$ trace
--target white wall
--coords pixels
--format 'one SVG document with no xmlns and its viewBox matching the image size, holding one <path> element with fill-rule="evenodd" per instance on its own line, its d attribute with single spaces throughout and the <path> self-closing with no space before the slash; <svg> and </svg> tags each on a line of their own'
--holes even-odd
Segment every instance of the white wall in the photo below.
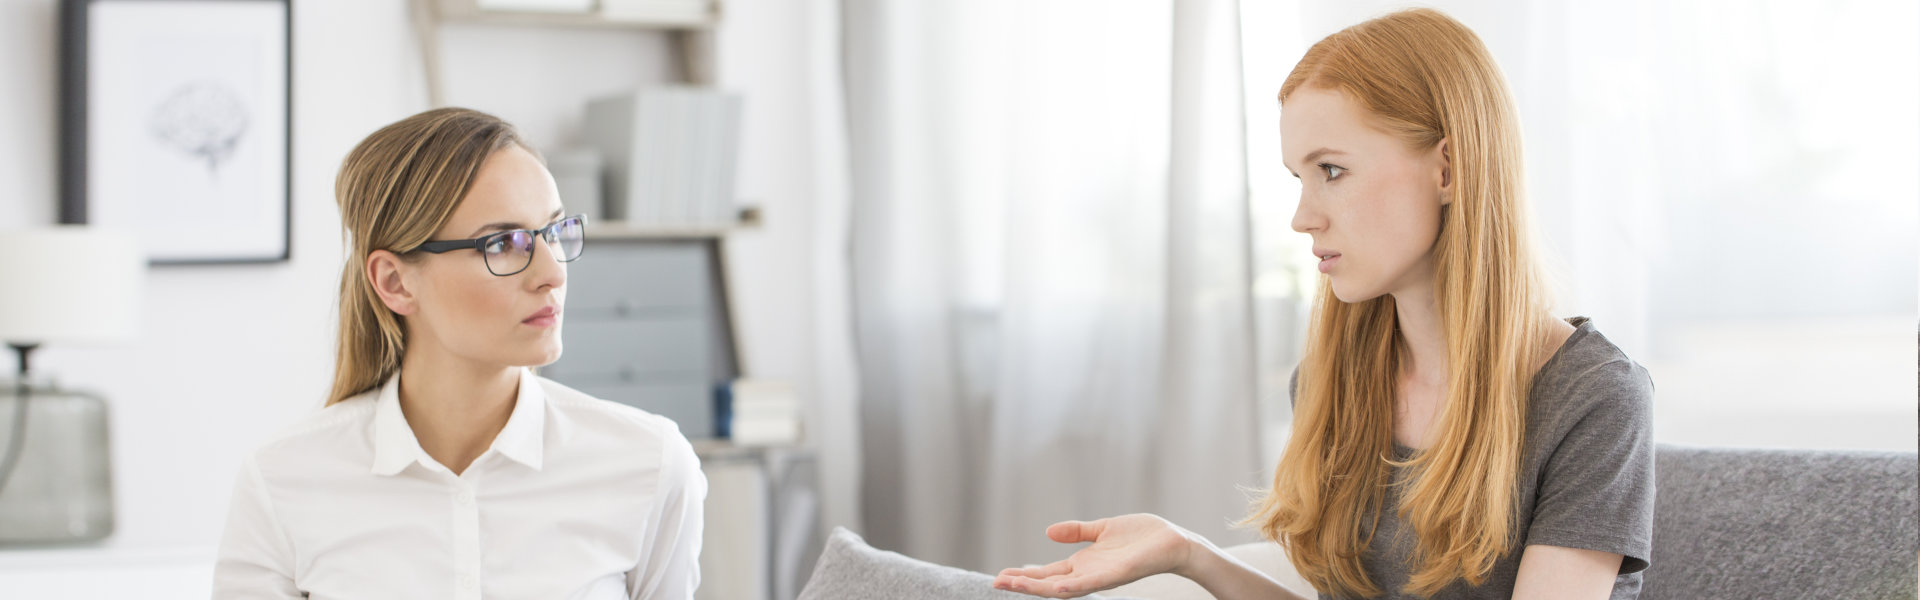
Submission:
<svg viewBox="0 0 1920 600">
<path fill-rule="evenodd" d="M 150 268 L 137 341 L 104 349 L 48 346 L 40 353 L 39 368 L 71 386 L 100 391 L 111 401 L 118 530 L 111 544 L 122 547 L 204 546 L 216 543 L 239 458 L 265 437 L 321 402 L 330 381 L 333 307 L 339 267 L 339 220 L 332 201 L 332 178 L 340 157 L 366 132 L 424 106 L 400 4 L 388 2 L 295 2 L 292 261 L 276 265 Z M 0 98 L 0 121 L 32 125 L 24 133 L 0 137 L 0 175 L 22 193 L 0 198 L 0 229 L 52 223 L 56 204 L 57 13 L 55 0 L 8 0 L 2 5 L 9 47 L 0 63 L 6 94 Z M 57 285 L 53 282 L 7 282 L 11 285 Z"/>
<path fill-rule="evenodd" d="M 321 403 L 330 383 L 336 296 L 341 247 L 332 183 L 339 162 L 354 144 L 378 127 L 428 107 L 419 59 L 404 3 L 392 0 L 294 1 L 293 260 L 261 266 L 167 267 L 149 270 L 138 340 L 111 348 L 47 347 L 37 355 L 39 369 L 69 385 L 101 391 L 111 402 L 119 530 L 108 545 L 125 549 L 211 546 L 217 543 L 239 458 L 265 438 Z M 765 225 L 727 242 L 745 364 L 754 375 L 786 379 L 812 387 L 811 181 L 801 163 L 791 159 L 807 150 L 806 106 L 779 98 L 800 92 L 798 47 L 809 43 L 796 21 L 807 8 L 801 3 L 745 0 L 729 3 L 722 38 L 722 84 L 749 93 L 739 188 L 744 198 L 765 206 Z M 662 80 L 671 74 L 664 35 L 640 32 L 519 31 L 490 27 L 449 27 L 444 33 L 450 103 L 471 105 L 521 123 L 536 144 L 570 142 L 579 125 L 561 103 L 623 86 Z M 0 0 L 0 198 L 0 230 L 53 223 L 56 212 L 57 0 Z M 0 285 L 53 285 L 57 282 L 14 282 L 0 274 Z"/>
</svg>

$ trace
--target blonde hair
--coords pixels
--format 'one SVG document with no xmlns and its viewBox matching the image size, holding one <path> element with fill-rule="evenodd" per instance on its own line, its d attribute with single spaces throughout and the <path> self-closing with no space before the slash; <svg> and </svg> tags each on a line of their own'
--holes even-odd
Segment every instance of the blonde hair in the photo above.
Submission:
<svg viewBox="0 0 1920 600">
<path fill-rule="evenodd" d="M 512 144 L 534 153 L 512 125 L 487 113 L 461 108 L 441 108 L 420 113 L 386 126 L 368 136 L 346 156 L 334 184 L 348 253 L 342 271 L 339 306 L 340 324 L 334 382 L 326 404 L 331 405 L 379 386 L 398 370 L 406 348 L 406 335 L 401 318 L 383 304 L 365 270 L 370 253 L 381 248 L 402 256 L 429 239 L 448 221 L 488 156 Z"/>
<path fill-rule="evenodd" d="M 1362 104 L 1376 123 L 1414 148 L 1426 149 L 1447 141 L 1452 185 L 1435 246 L 1435 293 L 1447 351 L 1446 391 L 1427 448 L 1404 463 L 1392 458 L 1395 379 L 1402 358 L 1397 349 L 1395 300 L 1390 296 L 1349 304 L 1340 302 L 1323 276 L 1298 378 L 1291 438 L 1276 471 L 1272 488 L 1247 520 L 1284 547 L 1302 576 L 1320 590 L 1360 596 L 1381 594 L 1360 565 L 1384 509 L 1393 509 L 1418 537 L 1405 592 L 1428 597 L 1459 579 L 1476 586 L 1515 542 L 1516 494 L 1532 373 L 1550 326 L 1549 302 L 1533 251 L 1522 187 L 1522 148 L 1516 112 L 1501 73 L 1478 37 L 1464 25 L 1435 10 L 1415 9 L 1386 15 L 1340 31 L 1313 45 L 1282 85 L 1280 102 L 1302 86 L 1335 90 Z M 1402 486 L 1399 506 L 1382 507 L 1388 485 Z M 1407 467 L 1403 478 L 1391 482 L 1393 466 Z"/>
</svg>

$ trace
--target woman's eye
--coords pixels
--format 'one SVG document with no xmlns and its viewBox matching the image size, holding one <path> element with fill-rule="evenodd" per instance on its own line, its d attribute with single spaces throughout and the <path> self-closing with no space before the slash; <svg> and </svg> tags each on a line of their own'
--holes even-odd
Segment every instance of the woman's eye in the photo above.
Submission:
<svg viewBox="0 0 1920 600">
<path fill-rule="evenodd" d="M 1345 173 L 1345 168 L 1329 164 L 1322 164 L 1321 167 L 1326 172 L 1327 178 L 1329 181 L 1337 179 Z"/>
<path fill-rule="evenodd" d="M 503 254 L 506 250 L 508 244 L 506 238 L 500 238 L 489 241 L 485 246 L 483 251 L 489 254 Z"/>
</svg>

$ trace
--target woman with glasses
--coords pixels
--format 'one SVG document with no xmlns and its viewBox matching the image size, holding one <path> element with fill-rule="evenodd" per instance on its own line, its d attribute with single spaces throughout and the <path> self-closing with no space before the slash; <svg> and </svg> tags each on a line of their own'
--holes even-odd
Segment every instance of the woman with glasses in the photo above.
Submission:
<svg viewBox="0 0 1920 600">
<path fill-rule="evenodd" d="M 341 282 L 339 341 L 334 383 L 325 408 L 269 441 L 244 461 L 215 570 L 215 598 L 690 598 L 697 583 L 705 481 L 690 444 L 667 419 L 571 390 L 528 370 L 560 358 L 568 263 L 583 255 L 584 217 L 568 216 L 541 160 L 510 124 L 478 111 L 448 108 L 418 114 L 375 131 L 345 158 L 335 185 L 349 252 Z"/>
<path fill-rule="evenodd" d="M 1478 36 L 1458 21 L 1428 8 L 1392 13 L 1336 33 L 1311 46 L 1280 88 L 1282 161 L 1302 182 L 1292 229 L 1310 235 L 1323 276 L 1295 385 L 1292 431 L 1268 492 L 1246 522 L 1280 545 L 1295 568 L 1321 598 L 1635 598 L 1651 554 L 1654 490 L 1650 378 L 1586 318 L 1554 319 L 1536 265 L 1525 205 L 1519 120 L 1504 79 Z M 1005 569 L 994 586 L 1049 597 L 1076 597 L 1165 571 L 1199 582 L 1216 598 L 1299 598 L 1306 590 L 1288 590 L 1198 536 L 1151 514 L 1135 514 L 1087 522 L 1058 522 L 1044 533 L 1059 543 L 1093 542 L 1065 559 L 1042 567 Z"/>
</svg>

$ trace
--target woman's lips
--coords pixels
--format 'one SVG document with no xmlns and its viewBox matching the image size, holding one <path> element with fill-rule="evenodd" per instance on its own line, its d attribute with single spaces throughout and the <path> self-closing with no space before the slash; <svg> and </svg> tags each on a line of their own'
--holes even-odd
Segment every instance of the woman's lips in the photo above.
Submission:
<svg viewBox="0 0 1920 600">
<path fill-rule="evenodd" d="M 557 316 L 546 316 L 527 319 L 522 323 L 532 326 L 542 328 L 555 326 L 558 321 Z"/>
<path fill-rule="evenodd" d="M 1322 273 L 1329 273 L 1334 264 L 1338 261 L 1341 255 L 1336 254 L 1322 258 L 1318 265 L 1318 270 Z"/>
<path fill-rule="evenodd" d="M 536 327 L 550 327 L 555 325 L 558 321 L 559 311 L 551 307 L 547 307 L 524 320 L 521 323 Z"/>
</svg>

